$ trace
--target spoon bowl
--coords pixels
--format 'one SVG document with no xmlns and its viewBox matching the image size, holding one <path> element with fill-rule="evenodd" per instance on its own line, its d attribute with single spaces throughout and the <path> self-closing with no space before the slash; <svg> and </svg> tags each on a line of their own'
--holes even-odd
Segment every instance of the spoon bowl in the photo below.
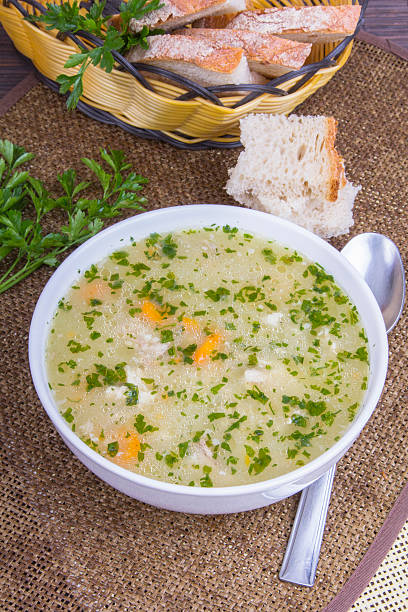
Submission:
<svg viewBox="0 0 408 612">
<path fill-rule="evenodd" d="M 405 297 L 405 281 L 403 265 L 398 248 L 389 238 L 377 233 L 362 233 L 348 242 L 341 252 L 363 278 L 371 290 L 379 305 L 384 321 L 387 334 L 393 329 L 401 316 Z M 319 555 L 336 467 L 334 464 L 326 473 L 302 491 L 294 523 L 279 576 L 283 580 L 310 587 L 314 584 Z"/>
<path fill-rule="evenodd" d="M 363 277 L 373 293 L 378 303 L 382 313 L 387 333 L 393 329 L 401 315 L 405 297 L 405 281 L 403 265 L 398 248 L 392 240 L 380 234 L 374 233 L 364 233 L 355 237 L 347 243 L 341 252 Z"/>
</svg>

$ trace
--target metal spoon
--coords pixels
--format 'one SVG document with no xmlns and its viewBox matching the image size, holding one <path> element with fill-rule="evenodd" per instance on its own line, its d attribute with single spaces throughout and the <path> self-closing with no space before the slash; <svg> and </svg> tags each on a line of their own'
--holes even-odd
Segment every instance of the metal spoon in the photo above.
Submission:
<svg viewBox="0 0 408 612">
<path fill-rule="evenodd" d="M 384 320 L 387 333 L 391 331 L 401 316 L 405 295 L 404 269 L 398 248 L 391 240 L 381 234 L 365 233 L 355 237 L 347 243 L 341 252 L 362 276 L 372 291 L 380 307 Z M 336 466 L 333 466 L 330 470 L 302 492 L 292 530 L 279 576 L 283 580 L 306 586 L 313 586 L 317 567 Z"/>
</svg>

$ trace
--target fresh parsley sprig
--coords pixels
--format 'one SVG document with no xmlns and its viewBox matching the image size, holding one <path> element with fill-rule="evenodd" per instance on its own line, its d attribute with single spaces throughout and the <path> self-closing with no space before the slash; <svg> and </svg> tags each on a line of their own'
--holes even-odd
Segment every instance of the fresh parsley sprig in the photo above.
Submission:
<svg viewBox="0 0 408 612">
<path fill-rule="evenodd" d="M 131 18 L 140 19 L 148 13 L 161 8 L 160 0 L 130 0 L 126 3 L 122 2 L 119 8 L 119 18 L 115 21 L 121 31 L 108 22 L 111 16 L 103 17 L 103 11 L 107 0 L 95 0 L 86 14 L 82 14 L 78 2 L 74 0 L 72 3 L 68 1 L 58 4 L 46 3 L 46 12 L 40 15 L 29 15 L 28 20 L 45 24 L 47 30 L 57 29 L 64 34 L 78 34 L 83 46 L 81 52 L 71 55 L 65 64 L 64 68 L 73 68 L 79 65 L 78 72 L 74 75 L 61 74 L 56 79 L 60 86 L 60 93 L 64 94 L 70 91 L 67 101 L 67 109 L 75 109 L 83 92 L 83 76 L 89 65 L 99 66 L 108 73 L 112 72 L 115 62 L 115 53 L 125 53 L 130 47 L 139 45 L 146 49 L 148 48 L 147 36 L 163 33 L 158 29 L 151 30 L 146 25 L 135 35 L 128 30 Z M 92 48 L 87 48 L 83 42 L 86 39 Z"/>
<path fill-rule="evenodd" d="M 19 170 L 20 166 L 33 159 L 34 155 L 6 140 L 0 140 L 0 263 L 3 269 L 0 273 L 0 294 L 22 280 L 42 265 L 57 266 L 59 262 L 59 256 L 68 249 L 80 244 L 101 230 L 105 220 L 116 217 L 124 210 L 142 210 L 147 199 L 138 193 L 149 180 L 133 172 L 127 172 L 132 166 L 126 162 L 123 151 L 115 150 L 107 151 L 101 148 L 100 153 L 102 159 L 108 167 L 108 171 L 95 160 L 85 158 L 81 160 L 96 176 L 101 192 L 100 197 L 94 198 L 85 195 L 91 183 L 87 181 L 78 181 L 76 171 L 72 169 L 67 170 L 57 177 L 62 189 L 62 195 L 56 198 L 52 197 L 40 180 L 30 175 L 28 171 Z M 48 213 L 55 209 L 59 209 L 65 212 L 66 224 L 61 226 L 57 232 L 44 233 Z"/>
</svg>

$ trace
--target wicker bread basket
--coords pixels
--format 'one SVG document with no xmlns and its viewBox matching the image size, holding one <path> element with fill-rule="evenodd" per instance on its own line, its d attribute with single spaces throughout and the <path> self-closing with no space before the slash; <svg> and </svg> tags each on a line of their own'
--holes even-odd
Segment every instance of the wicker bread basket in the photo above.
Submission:
<svg viewBox="0 0 408 612">
<path fill-rule="evenodd" d="M 77 108 L 97 120 L 119 126 L 139 136 L 166 141 L 185 149 L 228 148 L 239 146 L 239 119 L 250 113 L 289 113 L 319 88 L 327 83 L 345 63 L 350 55 L 354 36 L 361 24 L 367 0 L 362 5 L 361 16 L 355 33 L 338 44 L 314 44 L 306 65 L 298 71 L 294 71 L 272 80 L 265 85 L 238 85 L 204 88 L 188 81 L 182 77 L 156 67 L 140 64 L 132 65 L 119 55 L 117 66 L 109 74 L 97 66 L 91 66 L 85 71 L 83 95 Z M 73 34 L 61 41 L 57 31 L 48 31 L 28 22 L 24 17 L 27 13 L 40 12 L 47 0 L 0 0 L 0 21 L 17 49 L 31 60 L 43 81 L 58 92 L 57 76 L 63 73 L 70 75 L 75 74 L 77 68 L 64 68 L 64 64 L 72 54 L 78 52 L 77 39 Z M 253 8 L 257 8 L 324 4 L 356 4 L 358 0 L 253 0 Z M 167 78 L 159 81 L 157 76 Z"/>
</svg>

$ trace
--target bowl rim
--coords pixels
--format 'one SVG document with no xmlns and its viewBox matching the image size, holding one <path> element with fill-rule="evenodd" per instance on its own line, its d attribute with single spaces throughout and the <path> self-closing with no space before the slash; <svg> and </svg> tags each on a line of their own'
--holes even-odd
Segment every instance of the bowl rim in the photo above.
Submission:
<svg viewBox="0 0 408 612">
<path fill-rule="evenodd" d="M 167 207 L 141 213 L 114 224 L 100 232 L 75 249 L 57 268 L 44 287 L 37 301 L 30 325 L 28 349 L 30 370 L 36 391 L 42 405 L 57 430 L 65 442 L 74 447 L 92 463 L 122 479 L 145 488 L 157 490 L 167 493 L 197 497 L 230 497 L 257 493 L 280 488 L 303 479 L 312 473 L 320 463 L 327 465 L 327 469 L 341 456 L 345 453 L 358 436 L 372 414 L 383 390 L 388 365 L 388 344 L 384 321 L 376 299 L 362 277 L 340 252 L 320 237 L 289 221 L 264 212 L 230 205 L 208 204 L 193 204 Z M 99 454 L 82 441 L 61 415 L 49 389 L 45 369 L 45 344 L 38 343 L 38 338 L 48 336 L 48 327 L 56 310 L 59 299 L 65 295 L 73 281 L 67 282 L 68 272 L 77 267 L 77 259 L 87 252 L 88 256 L 83 258 L 82 269 L 94 262 L 88 258 L 93 246 L 131 226 L 147 220 L 153 221 L 159 217 L 186 217 L 186 213 L 193 214 L 199 210 L 199 214 L 208 213 L 207 227 L 214 221 L 212 217 L 226 217 L 223 221 L 216 219 L 215 224 L 226 223 L 233 212 L 243 219 L 256 216 L 265 221 L 264 228 L 272 223 L 277 226 L 284 236 L 286 232 L 290 233 L 292 243 L 295 236 L 302 237 L 326 254 L 344 268 L 352 284 L 358 285 L 373 320 L 374 331 L 380 343 L 376 349 L 377 369 L 369 399 L 367 389 L 358 415 L 335 444 L 311 461 L 277 477 L 248 484 L 206 488 L 177 484 L 146 477 L 119 466 Z M 184 228 L 204 227 L 204 223 L 198 224 L 185 222 Z M 182 230 L 184 224 L 179 224 L 174 230 L 170 228 L 164 232 Z M 371 357 L 369 380 L 373 378 Z M 63 290 L 55 291 L 57 284 L 63 285 Z M 267 229 L 264 234 L 260 228 L 259 237 L 266 237 Z M 130 233 L 122 246 L 130 243 Z M 343 284 L 339 283 L 343 290 L 349 295 Z M 145 237 L 155 231 L 152 227 Z M 44 311 L 50 313 L 48 318 L 44 317 Z M 245 231 L 243 223 L 237 227 Z"/>
</svg>

